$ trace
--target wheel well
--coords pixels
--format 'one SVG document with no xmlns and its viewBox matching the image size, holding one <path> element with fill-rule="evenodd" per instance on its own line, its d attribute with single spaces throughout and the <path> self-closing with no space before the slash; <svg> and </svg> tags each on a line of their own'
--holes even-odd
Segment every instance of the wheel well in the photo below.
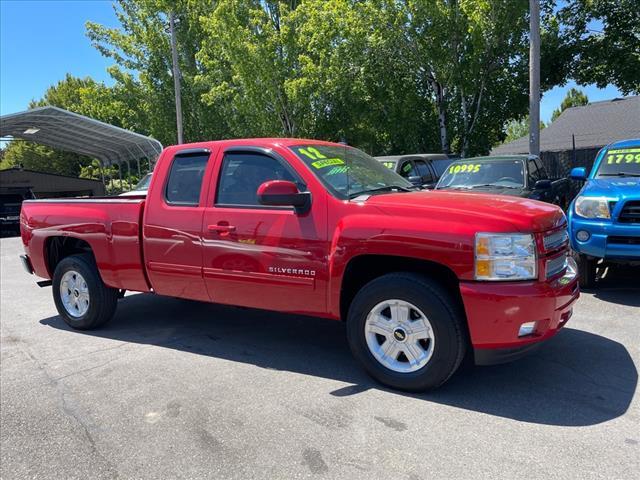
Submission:
<svg viewBox="0 0 640 480">
<path fill-rule="evenodd" d="M 45 252 L 47 264 L 47 268 L 51 277 L 52 277 L 58 263 L 63 259 L 68 256 L 80 253 L 89 253 L 93 255 L 92 249 L 86 241 L 71 237 L 63 237 L 59 236 L 48 238 L 45 245 Z"/>
<path fill-rule="evenodd" d="M 397 272 L 411 272 L 428 276 L 442 285 L 449 291 L 464 311 L 459 288 L 459 282 L 454 272 L 444 265 L 429 261 L 406 257 L 378 255 L 361 255 L 350 260 L 344 272 L 340 298 L 340 311 L 342 320 L 346 320 L 350 304 L 359 290 L 370 281 L 385 274 Z"/>
</svg>

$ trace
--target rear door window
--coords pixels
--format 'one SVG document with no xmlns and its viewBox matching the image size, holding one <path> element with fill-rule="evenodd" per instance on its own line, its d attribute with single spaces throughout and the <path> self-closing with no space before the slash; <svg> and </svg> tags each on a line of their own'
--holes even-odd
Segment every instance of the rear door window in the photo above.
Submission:
<svg viewBox="0 0 640 480">
<path fill-rule="evenodd" d="M 174 157 L 169 174 L 165 194 L 166 202 L 171 205 L 198 206 L 199 202 L 202 185 L 202 181 L 210 153 L 208 152 L 199 152 L 196 154 L 186 154 L 182 155 L 178 154 Z"/>
</svg>

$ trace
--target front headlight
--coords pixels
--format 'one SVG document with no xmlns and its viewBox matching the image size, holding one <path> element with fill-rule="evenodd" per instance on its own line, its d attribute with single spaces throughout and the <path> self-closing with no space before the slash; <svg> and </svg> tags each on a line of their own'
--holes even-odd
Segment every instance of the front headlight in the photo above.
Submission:
<svg viewBox="0 0 640 480">
<path fill-rule="evenodd" d="M 509 234 L 477 233 L 475 239 L 475 280 L 525 280 L 537 278 L 536 244 L 532 234 Z"/>
<path fill-rule="evenodd" d="M 610 219 L 610 213 L 608 201 L 606 198 L 600 197 L 592 197 L 580 196 L 576 198 L 575 205 L 575 213 L 580 216 L 586 218 Z"/>
</svg>

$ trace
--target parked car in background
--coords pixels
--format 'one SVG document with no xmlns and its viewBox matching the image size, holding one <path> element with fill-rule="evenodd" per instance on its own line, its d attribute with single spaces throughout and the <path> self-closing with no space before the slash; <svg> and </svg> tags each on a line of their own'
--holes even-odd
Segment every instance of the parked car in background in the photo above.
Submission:
<svg viewBox="0 0 640 480">
<path fill-rule="evenodd" d="M 571 170 L 571 178 L 585 182 L 577 197 L 571 204 L 568 213 L 569 232 L 571 244 L 579 266 L 579 277 L 581 285 L 585 288 L 593 287 L 597 277 L 598 269 L 612 263 L 619 263 L 640 265 L 640 138 L 616 142 L 605 147 L 598 153 L 591 171 L 587 177 L 586 168 L 578 167 Z"/>
<path fill-rule="evenodd" d="M 504 156 L 494 156 L 478 157 L 455 161 L 448 166 L 435 188 L 439 190 L 448 190 L 471 191 L 475 193 L 482 193 L 508 195 L 534 199 L 554 204 L 566 209 L 570 200 L 570 184 L 567 178 L 550 179 L 538 156 L 518 155 L 506 155 Z"/>
<path fill-rule="evenodd" d="M 152 174 L 151 172 L 142 177 L 142 178 L 131 191 L 125 192 L 120 194 L 119 196 L 135 196 L 146 195 L 151 181 Z"/>
<path fill-rule="evenodd" d="M 433 188 L 442 174 L 453 160 L 453 158 L 444 154 L 411 154 L 409 155 L 387 156 L 374 157 L 380 162 L 388 168 L 394 171 L 415 185 L 425 188 Z"/>
<path fill-rule="evenodd" d="M 22 202 L 27 199 L 33 199 L 35 197 L 31 189 L 26 187 L 0 187 L 0 231 L 15 234 L 19 233 L 20 227 L 20 213 Z"/>
</svg>

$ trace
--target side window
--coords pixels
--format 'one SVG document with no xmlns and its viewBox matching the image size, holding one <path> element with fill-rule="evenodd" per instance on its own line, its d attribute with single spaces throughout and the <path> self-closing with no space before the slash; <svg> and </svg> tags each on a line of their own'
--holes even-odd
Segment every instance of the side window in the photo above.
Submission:
<svg viewBox="0 0 640 480">
<path fill-rule="evenodd" d="M 231 205 L 259 206 L 257 191 L 261 184 L 270 180 L 285 180 L 299 183 L 285 166 L 277 160 L 269 156 L 255 153 L 227 153 L 224 157 L 217 191 L 216 204 Z"/>
<path fill-rule="evenodd" d="M 414 176 L 419 176 L 419 175 L 412 161 L 405 161 L 407 162 L 403 163 L 399 172 L 399 173 L 402 177 L 407 178 Z"/>
<path fill-rule="evenodd" d="M 415 163 L 418 173 L 422 178 L 424 183 L 434 182 L 433 176 L 427 164 L 422 160 L 416 160 Z"/>
<path fill-rule="evenodd" d="M 198 206 L 203 178 L 209 156 L 209 152 L 202 152 L 204 153 L 179 155 L 179 153 L 174 157 L 169 174 L 165 192 L 165 197 L 168 204 L 192 206 Z"/>
<path fill-rule="evenodd" d="M 532 185 L 531 186 L 532 188 L 534 183 L 540 179 L 540 174 L 538 170 L 538 166 L 535 160 L 531 159 L 529 161 L 528 159 L 529 176 L 529 180 Z"/>
</svg>

